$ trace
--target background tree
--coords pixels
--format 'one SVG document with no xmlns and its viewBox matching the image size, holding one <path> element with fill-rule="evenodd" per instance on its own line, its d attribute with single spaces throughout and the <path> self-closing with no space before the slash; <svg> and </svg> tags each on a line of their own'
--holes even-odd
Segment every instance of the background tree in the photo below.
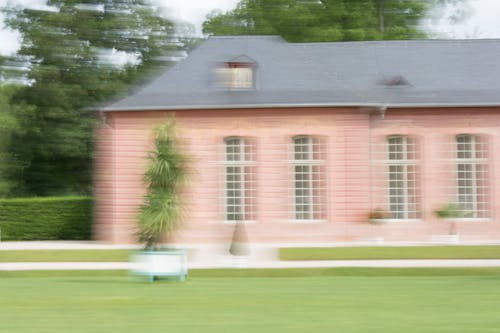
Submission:
<svg viewBox="0 0 500 333">
<path fill-rule="evenodd" d="M 22 166 L 10 152 L 9 149 L 12 135 L 22 131 L 22 121 L 31 117 L 33 112 L 33 107 L 22 105 L 13 105 L 11 102 L 12 97 L 19 88 L 13 85 L 0 85 L 0 198 L 8 196 L 16 185 L 18 180 L 12 175 L 22 171 Z"/>
<path fill-rule="evenodd" d="M 32 105 L 36 108 L 33 116 L 25 121 L 24 126 L 28 130 L 13 134 L 10 149 L 24 167 L 15 177 L 22 180 L 12 191 L 12 195 L 25 195 L 86 194 L 90 192 L 93 113 L 91 107 L 124 90 L 130 84 L 146 78 L 156 67 L 166 65 L 164 56 L 178 47 L 171 22 L 161 17 L 152 5 L 142 0 L 88 0 L 84 1 L 64 0 L 49 0 L 48 5 L 55 10 L 39 10 L 8 7 L 4 11 L 7 15 L 8 26 L 19 31 L 22 37 L 22 45 L 17 57 L 27 60 L 29 70 L 26 80 L 29 84 L 16 91 L 10 103 Z"/>
<path fill-rule="evenodd" d="M 310 0 L 241 0 L 234 10 L 226 12 L 215 11 L 208 15 L 206 20 L 203 24 L 203 33 L 215 35 L 279 35 L 290 42 L 312 42 L 366 40 L 395 39 L 410 39 L 427 37 L 419 24 L 434 10 L 440 6 L 450 4 L 459 8 L 464 0 Z"/>
</svg>

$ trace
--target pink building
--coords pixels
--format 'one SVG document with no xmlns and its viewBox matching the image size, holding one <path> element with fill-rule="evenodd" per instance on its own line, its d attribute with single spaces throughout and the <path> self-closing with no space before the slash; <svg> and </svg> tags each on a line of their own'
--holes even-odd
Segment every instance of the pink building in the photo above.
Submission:
<svg viewBox="0 0 500 333">
<path fill-rule="evenodd" d="M 145 192 L 142 181 L 153 128 L 173 115 L 176 119 L 184 152 L 190 157 L 191 177 L 184 194 L 185 223 L 175 239 L 180 242 L 207 243 L 229 240 L 235 222 L 244 221 L 251 242 L 284 242 L 291 243 L 378 240 L 424 241 L 458 237 L 462 240 L 499 240 L 500 233 L 500 169 L 496 168 L 500 157 L 500 40 L 465 40 L 392 41 L 291 44 L 276 37 L 237 37 L 210 38 L 193 51 L 189 56 L 137 93 L 102 109 L 100 126 L 96 131 L 95 200 L 95 239 L 116 242 L 132 242 L 137 209 Z M 434 212 L 445 208 L 449 218 L 438 218 Z"/>
</svg>

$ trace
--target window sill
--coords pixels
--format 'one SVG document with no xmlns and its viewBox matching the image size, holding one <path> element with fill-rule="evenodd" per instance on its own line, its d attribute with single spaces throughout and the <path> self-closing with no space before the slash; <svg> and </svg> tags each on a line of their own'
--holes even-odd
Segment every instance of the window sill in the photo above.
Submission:
<svg viewBox="0 0 500 333">
<path fill-rule="evenodd" d="M 239 223 L 244 224 L 254 224 L 257 222 L 254 220 L 246 220 L 234 221 L 226 220 L 222 222 L 225 224 L 231 225 L 235 225 Z"/>
<path fill-rule="evenodd" d="M 298 224 L 313 224 L 326 223 L 327 221 L 328 220 L 324 220 L 310 219 L 311 220 L 305 219 L 295 219 L 291 222 Z"/>
<path fill-rule="evenodd" d="M 422 222 L 422 220 L 420 219 L 370 219 L 369 222 L 374 224 L 393 223 L 409 223 Z"/>
<path fill-rule="evenodd" d="M 489 222 L 492 220 L 489 218 L 443 218 L 439 220 L 450 222 L 459 222 L 457 223 L 467 222 L 482 223 Z"/>
</svg>

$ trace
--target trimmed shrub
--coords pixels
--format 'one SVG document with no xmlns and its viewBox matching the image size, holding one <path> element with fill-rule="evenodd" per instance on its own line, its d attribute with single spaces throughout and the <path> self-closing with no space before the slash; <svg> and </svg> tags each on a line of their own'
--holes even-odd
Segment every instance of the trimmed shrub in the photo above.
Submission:
<svg viewBox="0 0 500 333">
<path fill-rule="evenodd" d="M 36 198 L 26 198 L 4 199 L 0 199 L 0 222 L 1 240 L 7 241 L 18 240 L 88 240 L 91 236 L 92 212 L 92 197 L 38 197 Z"/>
</svg>

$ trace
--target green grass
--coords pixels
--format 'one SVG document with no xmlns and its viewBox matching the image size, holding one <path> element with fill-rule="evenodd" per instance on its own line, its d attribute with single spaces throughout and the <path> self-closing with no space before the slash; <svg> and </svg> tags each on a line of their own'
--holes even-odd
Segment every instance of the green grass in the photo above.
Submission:
<svg viewBox="0 0 500 333">
<path fill-rule="evenodd" d="M 341 247 L 319 248 L 279 248 L 279 256 L 281 260 L 344 260 L 397 259 L 500 259 L 500 246 L 408 246 L 404 247 Z"/>
<path fill-rule="evenodd" d="M 342 267 L 340 268 L 303 268 L 249 269 L 193 269 L 189 270 L 189 278 L 270 278 L 277 277 L 281 278 L 312 277 L 357 276 L 371 277 L 404 276 L 410 277 L 441 276 L 500 276 L 500 267 L 470 267 L 422 268 L 371 268 L 349 267 Z M 128 271 L 124 270 L 34 270 L 32 271 L 0 271 L 0 278 L 9 277 L 54 277 L 63 276 L 67 277 L 74 276 L 128 276 Z"/>
<path fill-rule="evenodd" d="M 279 256 L 281 260 L 347 260 L 370 259 L 500 259 L 500 246 L 415 246 L 411 247 L 346 247 L 324 248 L 279 248 Z M 87 262 L 121 262 L 128 261 L 131 251 L 127 250 L 1 250 L 0 255 L 0 262 L 70 262 L 74 261 Z"/>
<path fill-rule="evenodd" d="M 449 276 L 316 276 L 301 277 L 289 272 L 296 278 L 282 277 L 206 277 L 207 271 L 196 271 L 185 283 L 167 282 L 147 283 L 141 280 L 128 277 L 125 272 L 73 272 L 67 275 L 44 275 L 3 276 L 0 283 L 0 332 L 11 333 L 106 332 L 110 333 L 145 332 L 186 332 L 217 333 L 222 332 L 297 333 L 308 332 L 377 333 L 424 332 L 428 333 L 497 332 L 500 325 L 500 274 L 493 275 Z M 255 270 L 214 270 L 210 273 L 227 274 L 232 271 L 247 272 Z"/>
<path fill-rule="evenodd" d="M 0 253 L 0 262 L 117 262 L 128 261 L 131 252 L 127 250 L 2 250 Z"/>
</svg>

